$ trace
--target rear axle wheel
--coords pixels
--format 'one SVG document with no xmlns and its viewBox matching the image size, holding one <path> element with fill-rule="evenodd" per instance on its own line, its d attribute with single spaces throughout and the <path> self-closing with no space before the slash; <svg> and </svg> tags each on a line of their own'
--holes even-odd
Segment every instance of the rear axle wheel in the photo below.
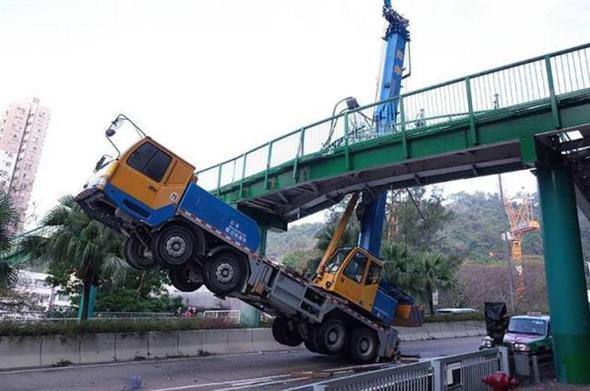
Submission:
<svg viewBox="0 0 590 391">
<path fill-rule="evenodd" d="M 231 251 L 222 251 L 212 256 L 204 265 L 203 268 L 204 282 L 208 289 L 214 293 L 223 296 L 239 290 L 242 286 L 247 276 L 247 267 L 246 263 L 242 257 Z"/>
</svg>

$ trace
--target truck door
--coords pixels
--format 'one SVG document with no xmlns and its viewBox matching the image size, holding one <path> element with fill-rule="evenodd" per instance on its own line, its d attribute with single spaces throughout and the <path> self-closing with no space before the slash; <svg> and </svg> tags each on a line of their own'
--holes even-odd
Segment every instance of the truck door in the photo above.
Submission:
<svg viewBox="0 0 590 391">
<path fill-rule="evenodd" d="M 364 287 L 362 290 L 360 301 L 360 305 L 369 310 L 372 311 L 377 293 L 379 285 L 382 270 L 382 266 L 373 260 L 370 260 L 367 273 L 364 282 Z"/>
<path fill-rule="evenodd" d="M 343 271 L 341 272 L 337 282 L 335 283 L 338 285 L 335 291 L 352 302 L 366 309 L 370 310 L 363 301 L 364 279 L 368 261 L 367 256 L 358 251 L 353 255 L 351 256 Z"/>
<path fill-rule="evenodd" d="M 123 161 L 112 180 L 113 185 L 152 209 L 157 209 L 171 202 L 163 203 L 159 193 L 162 187 L 162 181 L 173 159 L 171 155 L 163 151 L 151 142 L 147 141 L 140 145 L 128 155 L 121 157 Z"/>
</svg>

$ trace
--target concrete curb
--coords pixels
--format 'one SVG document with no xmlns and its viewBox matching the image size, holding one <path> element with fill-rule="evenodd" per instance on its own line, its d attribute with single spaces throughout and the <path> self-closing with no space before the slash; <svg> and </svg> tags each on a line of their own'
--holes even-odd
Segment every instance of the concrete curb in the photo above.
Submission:
<svg viewBox="0 0 590 391">
<path fill-rule="evenodd" d="M 195 356 L 207 354 L 249 353 L 253 352 L 304 349 L 303 344 L 296 348 L 280 345 L 275 341 L 269 328 L 250 329 L 184 330 L 164 332 L 124 333 L 102 333 L 73 336 L 56 335 L 50 336 L 0 337 L 0 369 L 6 369 L 74 364 L 88 364 L 172 357 Z M 397 327 L 401 342 L 434 339 L 452 338 L 485 335 L 485 322 L 475 321 L 426 323 L 420 328 Z"/>
</svg>

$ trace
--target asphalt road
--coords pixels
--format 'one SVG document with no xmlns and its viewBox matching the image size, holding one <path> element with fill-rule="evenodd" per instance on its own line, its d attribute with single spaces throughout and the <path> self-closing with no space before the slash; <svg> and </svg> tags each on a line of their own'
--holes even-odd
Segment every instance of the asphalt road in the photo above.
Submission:
<svg viewBox="0 0 590 391">
<path fill-rule="evenodd" d="M 331 375 L 347 374 L 350 364 L 340 359 L 313 354 L 303 350 L 293 351 L 228 355 L 104 364 L 71 366 L 67 367 L 23 370 L 12 370 L 0 372 L 0 391 L 9 391 L 41 390 L 48 391 L 93 390 L 137 390 L 170 391 L 193 390 L 199 391 L 216 390 L 276 390 L 318 381 Z M 455 354 L 477 350 L 481 337 L 469 338 L 408 342 L 402 344 L 402 354 L 407 355 L 419 355 L 424 358 Z"/>
</svg>

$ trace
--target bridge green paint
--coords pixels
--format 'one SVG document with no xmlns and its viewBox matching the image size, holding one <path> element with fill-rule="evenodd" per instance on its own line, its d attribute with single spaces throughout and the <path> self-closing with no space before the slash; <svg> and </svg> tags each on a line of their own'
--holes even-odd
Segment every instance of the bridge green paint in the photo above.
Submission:
<svg viewBox="0 0 590 391">
<path fill-rule="evenodd" d="M 475 147 L 481 148 L 516 140 L 533 140 L 534 136 L 546 132 L 590 122 L 590 83 L 580 72 L 590 73 L 588 65 L 588 50 L 590 43 L 576 47 L 497 68 L 405 94 L 395 98 L 400 100 L 400 119 L 390 134 L 360 142 L 351 139 L 350 118 L 353 113 L 361 113 L 371 116 L 373 110 L 380 102 L 365 106 L 351 112 L 328 118 L 285 135 L 247 152 L 242 155 L 198 172 L 200 178 L 213 174 L 216 180 L 211 183 L 200 183 L 207 188 L 214 188 L 219 197 L 232 204 L 308 182 L 338 177 L 354 172 L 370 170 L 379 167 L 404 163 L 411 160 L 424 159 L 466 151 Z M 310 151 L 306 140 L 319 136 L 332 121 L 343 121 L 344 145 L 330 150 L 317 145 Z M 410 117 L 412 100 L 423 101 L 427 111 L 437 114 L 424 119 L 432 124 L 418 128 L 417 120 Z M 495 90 L 505 92 L 501 99 L 512 100 L 510 105 L 498 108 L 486 108 L 486 100 L 491 99 L 490 93 Z M 276 146 L 282 143 L 299 144 L 290 156 L 279 156 L 281 163 L 272 165 L 272 161 L 278 154 Z M 266 165 L 259 172 L 248 173 L 247 166 L 262 151 L 266 151 Z M 241 164 L 241 172 L 233 172 L 240 180 L 222 182 L 222 175 L 233 165 Z M 525 164 L 531 164 L 530 156 L 524 156 Z"/>
<path fill-rule="evenodd" d="M 543 235 L 547 284 L 556 364 L 556 375 L 561 383 L 590 384 L 590 312 L 588 306 L 576 202 L 571 172 L 565 167 L 550 167 L 540 166 L 536 173 L 538 179 L 543 225 Z"/>
<path fill-rule="evenodd" d="M 237 185 L 233 184 L 220 188 L 219 195 L 225 202 L 234 203 L 243 198 L 251 198 L 306 182 L 340 176 L 350 172 L 360 171 L 403 162 L 409 159 L 423 159 L 443 154 L 449 154 L 468 150 L 471 146 L 465 141 L 474 139 L 469 133 L 471 128 L 468 119 L 443 128 L 432 128 L 418 134 L 394 134 L 352 145 L 348 154 L 344 148 L 327 156 L 313 155 L 298 159 L 298 181 L 293 174 L 293 160 L 265 172 L 246 178 Z M 541 103 L 537 102 L 532 106 L 498 110 L 492 114 L 478 116 L 475 131 L 475 139 L 483 146 L 527 138 L 546 132 L 554 130 L 553 119 L 550 102 Z M 590 91 L 582 91 L 578 93 L 560 97 L 559 112 L 565 127 L 583 124 L 590 122 Z M 265 177 L 270 186 L 265 187 Z M 404 136 L 408 137 L 404 143 Z"/>
</svg>

